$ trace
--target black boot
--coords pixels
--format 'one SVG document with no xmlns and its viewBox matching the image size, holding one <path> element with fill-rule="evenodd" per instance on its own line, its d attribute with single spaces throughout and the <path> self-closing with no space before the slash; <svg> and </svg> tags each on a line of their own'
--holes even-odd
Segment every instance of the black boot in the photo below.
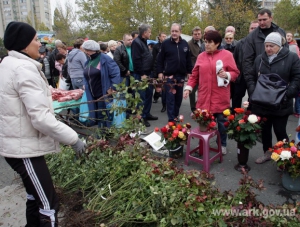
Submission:
<svg viewBox="0 0 300 227">
<path fill-rule="evenodd" d="M 166 110 L 166 105 L 163 105 L 162 110 L 161 108 L 161 112 L 165 112 Z"/>
</svg>

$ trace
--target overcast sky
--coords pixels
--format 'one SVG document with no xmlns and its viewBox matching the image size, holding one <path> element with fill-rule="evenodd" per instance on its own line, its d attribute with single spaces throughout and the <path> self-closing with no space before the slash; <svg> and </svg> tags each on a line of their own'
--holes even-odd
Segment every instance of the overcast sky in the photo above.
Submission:
<svg viewBox="0 0 300 227">
<path fill-rule="evenodd" d="M 60 1 L 56 0 L 50 0 L 51 8 L 52 12 L 52 16 L 54 15 L 54 11 L 56 7 L 58 1 L 63 7 L 66 1 L 67 3 L 67 1 L 71 3 L 73 6 L 74 4 L 74 8 L 76 6 L 75 1 L 76 0 L 58 0 Z"/>
</svg>

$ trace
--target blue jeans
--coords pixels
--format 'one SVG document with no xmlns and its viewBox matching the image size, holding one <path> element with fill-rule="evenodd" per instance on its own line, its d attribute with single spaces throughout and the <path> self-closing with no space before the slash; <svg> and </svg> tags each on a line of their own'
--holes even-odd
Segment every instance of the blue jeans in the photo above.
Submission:
<svg viewBox="0 0 300 227">
<path fill-rule="evenodd" d="M 173 76 L 173 78 L 167 78 L 167 82 L 164 87 L 166 95 L 166 102 L 168 118 L 168 121 L 174 121 L 174 119 L 178 117 L 183 97 L 183 83 L 182 86 L 174 85 L 175 81 L 174 83 L 174 80 L 178 81 L 176 82 L 180 84 L 182 79 L 184 82 L 184 76 L 182 75 L 175 75 L 177 76 Z M 172 89 L 176 89 L 176 93 L 174 95 Z"/>
<path fill-rule="evenodd" d="M 73 87 L 73 89 L 83 89 L 84 82 L 83 78 L 71 78 L 71 82 Z"/>
<path fill-rule="evenodd" d="M 217 122 L 218 126 L 218 130 L 220 134 L 221 140 L 221 146 L 226 147 L 227 143 L 227 136 L 226 129 L 224 125 L 224 124 L 226 121 L 226 120 L 223 113 L 215 113 L 214 116 Z"/>
<path fill-rule="evenodd" d="M 141 103 L 136 107 L 139 108 L 141 106 L 143 106 L 142 115 L 141 113 L 142 118 L 146 118 L 146 117 L 150 116 L 150 112 L 152 104 L 153 90 L 153 85 L 151 85 L 149 84 L 147 88 L 144 90 L 139 90 L 140 98 L 142 99 L 142 103 Z M 141 81 L 141 75 L 139 74 L 133 74 L 133 75 L 135 79 Z M 148 76 L 150 76 L 149 74 Z"/>
<path fill-rule="evenodd" d="M 296 114 L 300 114 L 300 98 L 298 94 L 297 95 L 295 98 L 295 112 Z"/>
</svg>

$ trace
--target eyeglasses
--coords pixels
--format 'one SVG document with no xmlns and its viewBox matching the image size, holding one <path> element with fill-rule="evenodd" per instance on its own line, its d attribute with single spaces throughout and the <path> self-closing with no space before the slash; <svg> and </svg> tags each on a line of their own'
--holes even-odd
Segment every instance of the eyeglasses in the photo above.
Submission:
<svg viewBox="0 0 300 227">
<path fill-rule="evenodd" d="M 225 40 L 232 40 L 234 38 L 225 38 Z"/>
</svg>

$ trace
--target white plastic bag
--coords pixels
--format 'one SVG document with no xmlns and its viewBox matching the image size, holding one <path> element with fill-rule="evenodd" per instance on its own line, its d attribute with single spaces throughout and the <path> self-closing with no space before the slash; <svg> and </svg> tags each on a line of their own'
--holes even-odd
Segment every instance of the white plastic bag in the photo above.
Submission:
<svg viewBox="0 0 300 227">
<path fill-rule="evenodd" d="M 218 87 L 223 87 L 221 86 L 227 87 L 229 83 L 229 80 L 225 79 L 226 78 L 222 78 L 218 76 L 217 77 Z M 217 60 L 216 65 L 216 73 L 218 74 L 219 71 L 223 68 L 223 64 L 222 60 Z"/>
<path fill-rule="evenodd" d="M 59 77 L 59 89 L 65 90 L 69 90 L 70 86 L 70 84 L 68 83 L 66 83 L 66 79 L 62 77 Z"/>
</svg>

